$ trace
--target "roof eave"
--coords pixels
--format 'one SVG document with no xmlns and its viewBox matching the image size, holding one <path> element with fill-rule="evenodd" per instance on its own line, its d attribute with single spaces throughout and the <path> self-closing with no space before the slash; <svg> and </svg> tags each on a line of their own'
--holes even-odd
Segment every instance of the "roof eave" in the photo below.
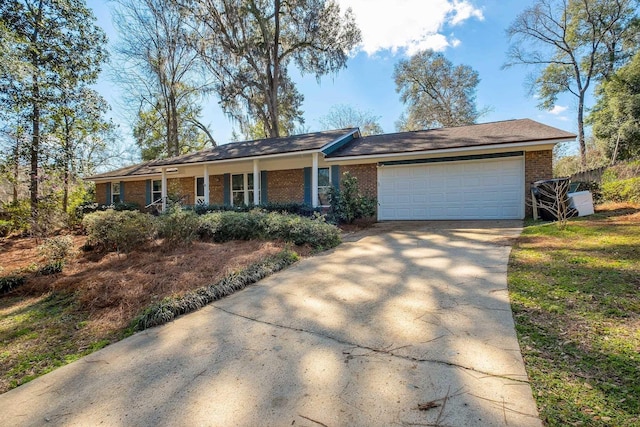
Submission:
<svg viewBox="0 0 640 427">
<path fill-rule="evenodd" d="M 539 145 L 548 145 L 553 146 L 562 142 L 569 142 L 575 140 L 575 136 L 572 138 L 560 138 L 512 143 L 492 144 L 487 144 L 483 145 L 429 150 L 411 151 L 377 154 L 367 154 L 351 156 L 346 156 L 326 157 L 324 161 L 328 162 L 349 161 L 358 160 L 370 160 L 376 158 L 381 158 L 402 157 L 441 154 L 462 152 L 477 151 L 500 148 L 501 149 L 522 148 Z"/>
</svg>

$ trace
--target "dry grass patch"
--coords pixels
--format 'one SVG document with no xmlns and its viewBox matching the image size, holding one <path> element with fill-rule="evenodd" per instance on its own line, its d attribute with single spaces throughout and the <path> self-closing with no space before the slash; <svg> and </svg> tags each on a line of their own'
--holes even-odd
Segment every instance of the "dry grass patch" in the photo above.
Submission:
<svg viewBox="0 0 640 427">
<path fill-rule="evenodd" d="M 79 249 L 84 243 L 86 237 L 74 236 L 74 242 L 79 254 L 67 263 L 62 273 L 49 276 L 39 276 L 29 272 L 25 285 L 0 298 L 0 392 L 4 392 L 119 339 L 129 334 L 131 321 L 148 306 L 167 297 L 180 296 L 194 289 L 217 282 L 228 274 L 280 253 L 285 248 L 285 243 L 258 241 L 237 241 L 222 243 L 195 242 L 186 246 L 168 247 L 161 241 L 155 241 L 144 250 L 131 252 L 127 254 L 83 252 Z M 0 263 L 3 267 L 2 276 L 17 270 L 26 271 L 31 264 L 38 262 L 37 243 L 32 239 L 8 239 L 0 244 Z"/>
</svg>

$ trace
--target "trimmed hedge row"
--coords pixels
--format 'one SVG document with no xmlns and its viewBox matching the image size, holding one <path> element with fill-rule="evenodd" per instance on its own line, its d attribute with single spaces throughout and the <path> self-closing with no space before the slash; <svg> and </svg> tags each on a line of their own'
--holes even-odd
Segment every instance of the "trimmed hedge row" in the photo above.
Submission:
<svg viewBox="0 0 640 427">
<path fill-rule="evenodd" d="M 83 225 L 88 235 L 87 245 L 98 247 L 104 250 L 128 252 L 140 247 L 156 236 L 163 238 L 170 244 L 188 244 L 196 238 L 218 242 L 224 242 L 232 240 L 281 240 L 299 245 L 308 244 L 316 249 L 328 249 L 336 246 L 341 242 L 339 229 L 333 225 L 325 222 L 322 216 L 309 218 L 296 215 L 256 210 L 245 212 L 226 211 L 209 213 L 199 216 L 192 211 L 186 211 L 176 208 L 156 218 L 150 215 L 134 211 L 124 211 L 120 212 L 111 210 L 89 214 L 83 220 Z"/>
<path fill-rule="evenodd" d="M 250 266 L 245 269 L 227 276 L 218 282 L 198 289 L 180 297 L 166 298 L 162 301 L 151 306 L 133 321 L 132 327 L 136 330 L 142 330 L 169 322 L 179 316 L 199 309 L 210 303 L 232 294 L 272 274 L 285 268 L 298 260 L 298 254 L 289 250 L 284 250 L 280 254 Z"/>
<path fill-rule="evenodd" d="M 257 205 L 245 205 L 237 206 L 210 204 L 208 205 L 197 205 L 188 209 L 191 209 L 199 215 L 209 214 L 208 213 L 229 211 L 238 212 L 248 212 L 257 209 L 269 212 L 273 212 L 286 213 L 310 217 L 322 212 L 322 208 L 315 208 L 303 203 L 290 202 L 286 203 L 270 202 L 269 203 Z"/>
<path fill-rule="evenodd" d="M 291 242 L 297 245 L 308 244 L 315 248 L 329 248 L 337 246 L 340 242 L 340 232 L 338 228 L 325 222 L 320 218 L 313 219 L 289 214 L 269 213 L 256 210 L 247 213 L 235 212 L 218 212 L 202 215 L 198 230 L 199 238 L 222 242 L 234 240 L 273 239 Z"/>
</svg>

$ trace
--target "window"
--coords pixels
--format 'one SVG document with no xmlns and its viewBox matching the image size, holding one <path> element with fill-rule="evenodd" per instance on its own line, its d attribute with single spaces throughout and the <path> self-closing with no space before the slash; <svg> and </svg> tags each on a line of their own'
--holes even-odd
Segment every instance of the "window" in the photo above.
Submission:
<svg viewBox="0 0 640 427">
<path fill-rule="evenodd" d="M 318 168 L 318 201 L 320 206 L 329 206 L 329 192 L 331 187 L 330 170 L 329 168 Z"/>
<path fill-rule="evenodd" d="M 121 199 L 120 194 L 120 182 L 115 182 L 111 183 L 111 204 L 115 204 L 120 203 Z"/>
<path fill-rule="evenodd" d="M 253 173 L 248 173 L 246 174 L 236 174 L 231 176 L 231 201 L 233 206 L 250 205 L 254 203 L 254 177 Z"/>
<path fill-rule="evenodd" d="M 204 181 L 204 177 L 196 177 L 196 195 L 195 199 L 196 205 L 203 205 L 205 202 L 205 194 Z"/>
<path fill-rule="evenodd" d="M 232 176 L 232 196 L 231 200 L 233 206 L 239 206 L 245 204 L 245 199 L 244 174 L 237 174 Z"/>
<path fill-rule="evenodd" d="M 154 203 L 160 201 L 162 197 L 162 181 L 160 180 L 153 180 L 152 183 L 152 198 L 151 202 Z"/>
</svg>

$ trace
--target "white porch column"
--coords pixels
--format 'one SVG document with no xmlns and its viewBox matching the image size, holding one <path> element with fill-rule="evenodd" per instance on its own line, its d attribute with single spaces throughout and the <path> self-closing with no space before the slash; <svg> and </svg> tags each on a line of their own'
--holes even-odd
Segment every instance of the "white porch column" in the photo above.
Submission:
<svg viewBox="0 0 640 427">
<path fill-rule="evenodd" d="M 167 207 L 167 183 L 166 168 L 161 168 L 162 178 L 161 187 L 162 207 L 162 211 L 165 211 Z"/>
<path fill-rule="evenodd" d="M 317 207 L 319 203 L 318 198 L 318 153 L 313 153 L 312 156 L 311 189 L 312 195 L 312 207 Z"/>
<path fill-rule="evenodd" d="M 204 201 L 205 205 L 209 205 L 210 203 L 209 190 L 209 176 L 208 165 L 205 164 L 204 167 Z"/>
<path fill-rule="evenodd" d="M 254 190 L 253 197 L 253 205 L 260 205 L 260 196 L 261 184 L 260 177 L 259 160 L 254 158 L 253 163 Z"/>
</svg>

